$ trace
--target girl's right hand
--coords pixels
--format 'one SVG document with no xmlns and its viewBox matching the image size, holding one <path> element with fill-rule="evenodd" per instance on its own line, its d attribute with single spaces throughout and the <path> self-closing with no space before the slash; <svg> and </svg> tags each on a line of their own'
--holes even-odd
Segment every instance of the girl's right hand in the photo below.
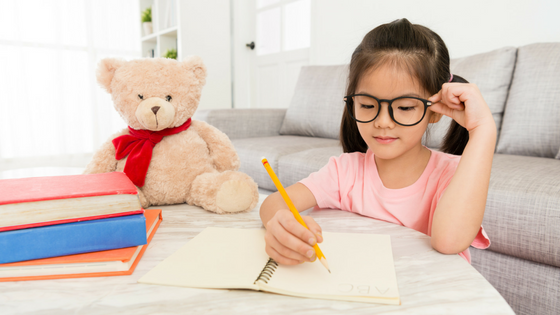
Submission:
<svg viewBox="0 0 560 315">
<path fill-rule="evenodd" d="M 291 265 L 296 265 L 307 261 L 311 262 L 316 259 L 316 255 L 312 246 L 323 241 L 321 228 L 310 216 L 301 216 L 309 228 L 309 230 L 300 224 L 289 210 L 285 209 L 277 211 L 273 217 L 267 222 L 265 238 L 266 246 L 266 253 L 273 259 L 280 264 Z"/>
</svg>

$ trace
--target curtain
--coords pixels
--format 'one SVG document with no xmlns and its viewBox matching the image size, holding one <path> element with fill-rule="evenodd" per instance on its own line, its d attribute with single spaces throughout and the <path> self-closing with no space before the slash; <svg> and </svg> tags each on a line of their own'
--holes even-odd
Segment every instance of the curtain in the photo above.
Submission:
<svg viewBox="0 0 560 315">
<path fill-rule="evenodd" d="M 126 126 L 113 107 L 110 95 L 99 87 L 95 78 L 95 70 L 100 59 L 108 57 L 118 57 L 128 60 L 140 57 L 140 12 L 138 0 L 0 0 L 0 178 L 50 175 L 48 168 L 56 166 L 56 176 L 66 167 L 68 173 L 80 173 L 96 149 L 113 134 Z"/>
</svg>

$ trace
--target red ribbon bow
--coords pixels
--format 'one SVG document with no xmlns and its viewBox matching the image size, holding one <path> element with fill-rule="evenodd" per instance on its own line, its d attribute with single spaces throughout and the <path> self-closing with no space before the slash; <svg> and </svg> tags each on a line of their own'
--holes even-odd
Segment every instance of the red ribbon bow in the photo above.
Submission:
<svg viewBox="0 0 560 315">
<path fill-rule="evenodd" d="M 183 125 L 177 127 L 164 129 L 159 131 L 142 130 L 138 130 L 128 127 L 130 134 L 117 137 L 112 141 L 116 151 L 116 159 L 120 160 L 128 156 L 125 166 L 124 172 L 136 186 L 140 187 L 144 186 L 145 179 L 152 156 L 153 149 L 157 143 L 161 141 L 163 137 L 179 133 L 189 128 L 191 123 L 190 117 Z"/>
</svg>

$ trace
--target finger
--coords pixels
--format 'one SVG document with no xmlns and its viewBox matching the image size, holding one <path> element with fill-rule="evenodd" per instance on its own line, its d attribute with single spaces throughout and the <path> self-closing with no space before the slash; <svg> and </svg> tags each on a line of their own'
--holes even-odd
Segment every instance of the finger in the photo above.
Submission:
<svg viewBox="0 0 560 315">
<path fill-rule="evenodd" d="M 317 243 L 321 243 L 323 240 L 322 233 L 322 229 L 312 217 L 307 216 L 303 216 L 302 218 L 307 225 L 310 231 L 315 234 L 317 241 Z"/>
<path fill-rule="evenodd" d="M 294 260 L 301 261 L 308 261 L 311 259 L 308 257 L 306 257 L 292 250 L 280 243 L 276 237 L 271 233 L 266 233 L 265 236 L 265 241 L 267 245 L 273 248 L 277 252 L 284 257 Z"/>
<path fill-rule="evenodd" d="M 453 109 L 452 109 L 446 105 L 441 102 L 437 102 L 439 103 L 434 103 L 428 108 L 432 111 L 452 118 L 453 116 Z"/>
<path fill-rule="evenodd" d="M 458 110 L 464 110 L 464 106 L 463 101 L 461 98 L 465 91 L 464 92 L 465 85 L 459 84 L 455 84 L 445 83 L 442 88 L 443 91 L 442 96 L 442 100 L 445 104 L 451 108 Z"/>
<path fill-rule="evenodd" d="M 442 89 L 442 102 L 449 106 L 449 105 L 453 104 L 452 96 L 449 95 L 449 93 L 450 85 L 446 83 L 447 84 L 443 84 Z"/>
<path fill-rule="evenodd" d="M 279 243 L 291 250 L 296 252 L 305 257 L 310 257 L 311 252 L 314 252 L 312 247 L 308 244 L 302 240 L 291 233 L 286 229 L 284 225 L 278 223 L 276 224 L 267 224 L 267 230 L 271 232 Z M 299 224 L 292 215 L 293 222 L 299 225 Z M 313 234 L 306 229 L 300 225 L 302 229 L 303 228 L 310 234 Z M 290 224 L 284 223 L 288 226 Z"/>
<path fill-rule="evenodd" d="M 463 102 L 460 103 L 456 105 L 454 105 L 454 109 L 456 110 L 463 111 L 465 110 L 465 106 Z"/>
<path fill-rule="evenodd" d="M 299 223 L 295 218 L 291 212 L 287 211 L 283 211 L 282 213 L 278 212 L 278 221 L 285 229 L 287 231 L 304 242 L 312 246 L 317 242 L 315 235 L 309 230 Z"/>
<path fill-rule="evenodd" d="M 439 92 L 435 94 L 428 98 L 428 100 L 432 102 L 433 103 L 439 102 L 441 100 L 442 94 L 441 96 L 442 90 L 439 90 L 441 91 L 437 91 Z"/>
<path fill-rule="evenodd" d="M 287 265 L 297 265 L 301 263 L 302 263 L 302 261 L 294 260 L 283 256 L 279 253 L 273 248 L 269 246 L 266 246 L 265 250 L 269 257 L 270 257 L 280 264 Z"/>
<path fill-rule="evenodd" d="M 428 108 L 434 112 L 442 114 L 450 117 L 454 114 L 452 110 L 461 110 L 465 107 L 461 104 L 454 104 L 450 102 L 447 96 L 448 90 L 447 88 L 442 90 L 433 96 L 428 99 L 432 101 L 432 105 Z"/>
</svg>

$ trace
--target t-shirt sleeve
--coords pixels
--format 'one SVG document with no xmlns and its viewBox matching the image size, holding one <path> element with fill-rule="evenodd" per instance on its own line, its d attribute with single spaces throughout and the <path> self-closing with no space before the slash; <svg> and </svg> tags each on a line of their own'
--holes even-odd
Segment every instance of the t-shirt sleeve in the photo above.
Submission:
<svg viewBox="0 0 560 315">
<path fill-rule="evenodd" d="M 479 249 L 485 249 L 489 247 L 491 243 L 489 238 L 483 227 L 481 226 L 477 234 L 477 235 L 471 244 L 471 246 L 472 246 Z"/>
<path fill-rule="evenodd" d="M 330 157 L 328 164 L 323 167 L 318 171 L 311 174 L 306 178 L 299 182 L 304 185 L 312 192 L 317 202 L 317 206 L 320 208 L 324 208 L 341 209 L 341 203 L 340 192 L 339 173 L 340 157 Z"/>
<path fill-rule="evenodd" d="M 482 226 L 481 226 L 477 234 L 477 235 L 471 244 L 471 246 L 472 246 L 479 249 L 485 249 L 489 247 L 490 245 L 490 240 Z M 467 248 L 466 250 L 458 254 L 462 257 L 470 264 L 471 262 L 471 255 L 469 249 Z"/>
</svg>

